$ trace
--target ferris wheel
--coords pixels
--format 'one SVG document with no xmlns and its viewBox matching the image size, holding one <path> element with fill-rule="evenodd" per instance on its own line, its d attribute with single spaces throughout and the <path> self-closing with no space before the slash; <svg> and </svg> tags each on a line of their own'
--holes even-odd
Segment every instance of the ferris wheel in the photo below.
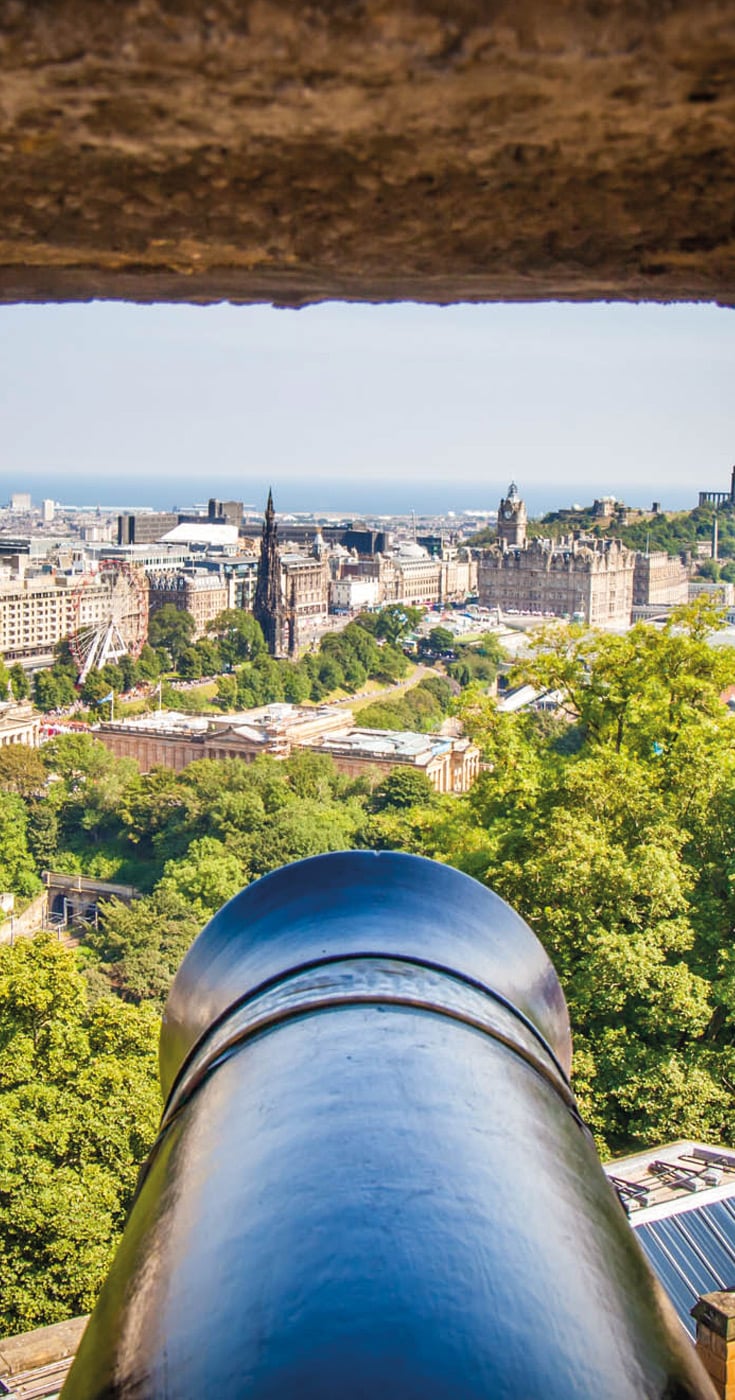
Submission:
<svg viewBox="0 0 735 1400">
<path fill-rule="evenodd" d="M 124 560 L 106 560 L 101 562 L 98 574 L 83 577 L 74 593 L 74 630 L 69 639 L 70 650 L 78 667 L 78 682 L 83 683 L 92 669 L 101 669 L 107 662 L 114 662 L 129 654 L 134 660 L 139 656 L 146 638 L 148 609 L 147 588 L 143 575 Z"/>
</svg>

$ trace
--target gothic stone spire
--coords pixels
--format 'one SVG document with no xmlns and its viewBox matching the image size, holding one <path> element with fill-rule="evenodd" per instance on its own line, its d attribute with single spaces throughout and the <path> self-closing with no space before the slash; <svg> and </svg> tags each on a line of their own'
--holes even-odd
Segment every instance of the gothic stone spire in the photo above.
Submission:
<svg viewBox="0 0 735 1400">
<path fill-rule="evenodd" d="M 253 609 L 253 613 L 263 632 L 269 653 L 277 656 L 283 653 L 283 605 L 280 562 L 278 549 L 277 526 L 271 488 L 268 497 L 262 533 L 261 550 Z"/>
</svg>

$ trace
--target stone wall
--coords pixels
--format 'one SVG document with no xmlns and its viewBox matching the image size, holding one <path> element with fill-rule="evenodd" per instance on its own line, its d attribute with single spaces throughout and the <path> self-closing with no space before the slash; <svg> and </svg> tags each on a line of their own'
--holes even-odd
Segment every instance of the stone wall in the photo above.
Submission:
<svg viewBox="0 0 735 1400">
<path fill-rule="evenodd" d="M 48 910 L 48 894 L 46 890 L 36 896 L 22 912 L 12 915 L 0 924 L 0 943 L 12 943 L 17 937 L 28 937 L 40 931 L 46 926 Z"/>
<path fill-rule="evenodd" d="M 293 305 L 326 298 L 456 300 L 568 298 L 717 298 L 732 303 L 735 284 L 735 140 L 735 7 L 726 0 L 406 0 L 298 5 L 289 0 L 53 0 L 4 0 L 0 33 L 0 299 L 272 300 Z"/>
</svg>

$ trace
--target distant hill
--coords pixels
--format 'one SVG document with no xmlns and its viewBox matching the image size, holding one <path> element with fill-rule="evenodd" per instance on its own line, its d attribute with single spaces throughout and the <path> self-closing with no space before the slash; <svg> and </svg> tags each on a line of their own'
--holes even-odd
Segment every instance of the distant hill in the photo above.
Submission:
<svg viewBox="0 0 735 1400">
<path fill-rule="evenodd" d="M 697 544 L 711 540 L 713 512 L 712 507 L 697 507 L 693 510 L 653 515 L 645 513 L 625 526 L 616 520 L 602 521 L 595 519 L 591 506 L 578 509 L 567 508 L 545 514 L 541 519 L 528 522 L 528 537 L 540 536 L 556 538 L 580 529 L 599 538 L 612 537 L 619 539 L 630 548 L 642 551 L 664 551 L 674 556 L 686 550 L 694 552 Z M 719 553 L 720 559 L 735 559 L 735 507 L 728 504 L 718 510 Z M 496 538 L 495 529 L 484 529 L 468 542 L 478 546 L 494 543 Z"/>
</svg>

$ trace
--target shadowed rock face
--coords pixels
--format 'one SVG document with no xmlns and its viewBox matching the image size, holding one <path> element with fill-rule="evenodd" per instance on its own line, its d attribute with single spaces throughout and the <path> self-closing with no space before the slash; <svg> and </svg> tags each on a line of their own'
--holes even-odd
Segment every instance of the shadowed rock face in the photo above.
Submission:
<svg viewBox="0 0 735 1400">
<path fill-rule="evenodd" d="M 456 300 L 567 298 L 735 299 L 735 4 L 722 0 L 315 0 L 0 0 L 0 300 L 128 297 L 137 300 L 310 302 L 326 298 Z"/>
</svg>

